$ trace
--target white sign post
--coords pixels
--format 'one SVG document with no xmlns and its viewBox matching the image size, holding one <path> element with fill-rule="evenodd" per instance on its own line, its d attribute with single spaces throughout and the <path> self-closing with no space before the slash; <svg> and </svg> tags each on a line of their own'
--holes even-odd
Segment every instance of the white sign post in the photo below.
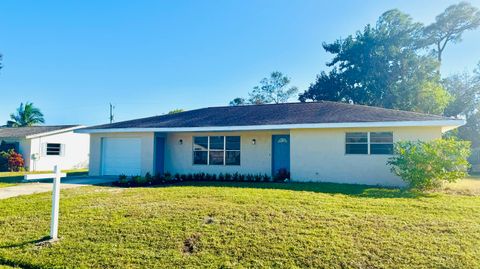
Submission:
<svg viewBox="0 0 480 269">
<path fill-rule="evenodd" d="M 58 165 L 54 165 L 54 174 L 37 174 L 25 175 L 24 179 L 28 180 L 37 179 L 53 178 L 52 202 L 51 220 L 50 231 L 50 240 L 54 241 L 58 239 L 58 228 L 59 210 L 60 188 L 60 181 L 61 177 L 65 177 L 66 175 L 65 173 L 61 173 L 61 171 Z"/>
</svg>

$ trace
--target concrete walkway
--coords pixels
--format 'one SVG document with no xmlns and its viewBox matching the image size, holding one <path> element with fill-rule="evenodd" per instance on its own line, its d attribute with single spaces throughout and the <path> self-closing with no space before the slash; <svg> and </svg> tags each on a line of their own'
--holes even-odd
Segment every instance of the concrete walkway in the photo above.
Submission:
<svg viewBox="0 0 480 269">
<path fill-rule="evenodd" d="M 0 188 L 0 199 L 4 199 L 24 195 L 28 195 L 37 193 L 48 192 L 52 191 L 52 182 L 38 182 L 36 183 L 22 183 L 18 185 L 9 187 Z M 117 180 L 117 178 L 89 177 L 72 177 L 68 178 L 61 179 L 61 189 L 67 189 L 94 185 L 107 184 Z"/>
</svg>

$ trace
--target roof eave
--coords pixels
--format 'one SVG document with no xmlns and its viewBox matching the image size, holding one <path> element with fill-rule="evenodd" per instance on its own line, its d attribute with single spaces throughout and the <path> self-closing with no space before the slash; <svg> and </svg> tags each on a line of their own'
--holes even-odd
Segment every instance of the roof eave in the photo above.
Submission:
<svg viewBox="0 0 480 269">
<path fill-rule="evenodd" d="M 465 120 L 459 119 L 447 119 L 445 120 L 413 121 L 394 121 L 372 122 L 355 122 L 333 123 L 318 123 L 296 124 L 264 125 L 231 126 L 216 126 L 194 127 L 173 127 L 151 128 L 97 128 L 87 128 L 75 130 L 76 133 L 101 133 L 144 132 L 195 132 L 218 131 L 247 131 L 270 130 L 301 129 L 313 129 L 336 128 L 359 128 L 382 127 L 422 127 L 435 126 L 442 127 L 442 131 L 454 129 L 465 124 Z"/>
<path fill-rule="evenodd" d="M 28 135 L 23 138 L 27 139 L 31 139 L 41 137 L 58 134 L 66 132 L 74 131 L 78 129 L 84 128 L 87 126 L 79 125 L 77 126 L 71 127 L 69 128 L 61 129 L 53 131 L 40 133 L 31 135 Z"/>
</svg>

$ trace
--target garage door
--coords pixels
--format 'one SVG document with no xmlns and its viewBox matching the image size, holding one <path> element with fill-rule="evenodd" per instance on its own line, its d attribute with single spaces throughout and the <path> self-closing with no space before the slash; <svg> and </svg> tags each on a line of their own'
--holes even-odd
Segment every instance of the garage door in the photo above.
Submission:
<svg viewBox="0 0 480 269">
<path fill-rule="evenodd" d="M 102 138 L 102 175 L 118 175 L 122 174 L 129 175 L 141 175 L 141 142 L 140 138 Z"/>
</svg>

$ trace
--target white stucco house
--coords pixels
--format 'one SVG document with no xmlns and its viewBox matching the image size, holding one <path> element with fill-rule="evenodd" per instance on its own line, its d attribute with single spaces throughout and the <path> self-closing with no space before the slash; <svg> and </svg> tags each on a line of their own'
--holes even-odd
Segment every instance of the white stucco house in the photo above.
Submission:
<svg viewBox="0 0 480 269">
<path fill-rule="evenodd" d="M 72 169 L 87 168 L 89 159 L 89 136 L 85 134 L 74 133 L 75 130 L 86 127 L 79 125 L 62 125 L 58 126 L 42 126 L 20 127 L 0 127 L 0 146 L 4 150 L 12 148 L 17 152 L 23 155 L 25 162 L 25 166 L 28 171 L 51 171 L 55 165 L 59 165 L 63 169 Z"/>
<path fill-rule="evenodd" d="M 78 129 L 74 132 L 90 134 L 90 150 L 89 173 L 94 176 L 103 175 L 142 175 L 168 172 L 173 173 L 259 173 L 273 175 L 283 168 L 289 171 L 293 181 L 319 181 L 345 183 L 356 183 L 393 186 L 402 185 L 402 181 L 390 172 L 386 162 L 393 152 L 393 142 L 403 140 L 429 140 L 441 138 L 443 132 L 456 128 L 464 124 L 465 121 L 439 116 L 365 106 L 322 101 L 318 102 L 236 106 L 203 108 L 170 115 L 164 115 Z"/>
</svg>

